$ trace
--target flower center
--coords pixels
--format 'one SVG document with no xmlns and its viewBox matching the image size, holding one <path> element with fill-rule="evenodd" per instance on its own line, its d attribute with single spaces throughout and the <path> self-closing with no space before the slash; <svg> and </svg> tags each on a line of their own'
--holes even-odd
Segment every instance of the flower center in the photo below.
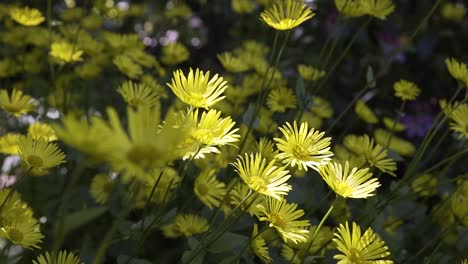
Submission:
<svg viewBox="0 0 468 264">
<path fill-rule="evenodd" d="M 192 134 L 195 139 L 202 143 L 207 144 L 211 144 L 213 140 L 213 135 L 212 130 L 208 129 L 198 129 L 194 131 L 193 130 Z"/>
<path fill-rule="evenodd" d="M 361 251 L 357 250 L 353 248 L 350 248 L 349 251 L 349 255 L 350 263 L 355 264 L 361 264 L 365 263 L 365 259 L 364 256 Z"/>
<path fill-rule="evenodd" d="M 161 155 L 158 150 L 158 149 L 151 145 L 133 145 L 127 153 L 127 156 L 128 160 L 136 165 L 140 166 L 144 168 L 150 168 L 155 166 L 155 163 L 160 155 Z"/>
<path fill-rule="evenodd" d="M 20 231 L 14 228 L 12 228 L 8 230 L 8 235 L 11 240 L 17 242 L 23 241 L 24 237 L 23 233 Z"/>
<path fill-rule="evenodd" d="M 202 184 L 198 184 L 197 186 L 197 190 L 198 192 L 201 196 L 205 196 L 208 192 L 208 187 L 204 184 L 200 183 Z"/>
<path fill-rule="evenodd" d="M 29 155 L 26 159 L 27 163 L 32 167 L 40 167 L 44 164 L 43 159 L 38 156 L 34 155 Z"/>
<path fill-rule="evenodd" d="M 263 192 L 267 190 L 267 188 L 266 183 L 264 179 L 258 176 L 251 176 L 249 182 L 249 186 L 254 190 L 258 192 Z"/>
<path fill-rule="evenodd" d="M 346 197 L 350 195 L 352 191 L 352 190 L 349 185 L 345 182 L 337 182 L 335 185 L 335 192 L 344 197 Z"/>
<path fill-rule="evenodd" d="M 309 157 L 310 151 L 309 153 L 308 149 L 302 146 L 298 145 L 296 145 L 293 149 L 293 153 L 296 159 L 303 160 L 307 160 Z"/>
<path fill-rule="evenodd" d="M 277 213 L 272 213 L 271 216 L 271 225 L 278 228 L 283 228 L 283 230 L 286 226 L 286 222 L 283 217 L 283 216 Z"/>
</svg>

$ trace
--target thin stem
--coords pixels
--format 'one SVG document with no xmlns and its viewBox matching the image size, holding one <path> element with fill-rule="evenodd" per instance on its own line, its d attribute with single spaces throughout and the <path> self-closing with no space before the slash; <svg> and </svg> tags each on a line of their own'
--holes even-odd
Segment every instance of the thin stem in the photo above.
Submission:
<svg viewBox="0 0 468 264">
<path fill-rule="evenodd" d="M 410 36 L 410 39 L 413 39 L 419 32 L 426 23 L 427 25 L 427 22 L 429 19 L 433 14 L 439 5 L 442 1 L 443 0 L 437 0 L 434 4 L 430 10 L 426 15 L 421 21 L 415 30 Z"/>
<path fill-rule="evenodd" d="M 448 162 L 455 160 L 467 154 L 468 153 L 468 149 L 463 149 L 465 150 L 460 151 L 445 159 L 439 162 L 428 169 L 427 168 L 424 172 L 424 174 L 429 173 L 437 169 Z"/>
<path fill-rule="evenodd" d="M 0 212 L 1 212 L 6 203 L 10 200 L 13 195 L 15 191 L 13 187 L 17 185 L 31 172 L 32 168 L 33 167 L 29 167 L 24 174 L 19 177 L 18 179 L 13 185 L 9 187 L 10 189 L 5 199 L 0 206 Z"/>
</svg>

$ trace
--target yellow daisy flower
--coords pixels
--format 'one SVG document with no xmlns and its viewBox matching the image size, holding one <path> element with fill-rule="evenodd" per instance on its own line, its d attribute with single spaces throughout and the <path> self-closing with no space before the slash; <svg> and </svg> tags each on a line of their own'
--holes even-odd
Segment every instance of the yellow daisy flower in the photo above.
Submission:
<svg viewBox="0 0 468 264">
<path fill-rule="evenodd" d="M 248 71 L 247 70 L 251 67 L 246 63 L 247 62 L 240 57 L 237 57 L 230 52 L 223 52 L 225 53 L 218 54 L 217 57 L 220 62 L 224 68 L 225 69 L 230 72 L 236 73 Z"/>
<path fill-rule="evenodd" d="M 234 187 L 231 192 L 229 198 L 229 204 L 235 207 L 239 205 L 241 210 L 245 211 L 251 215 L 259 215 L 259 210 L 256 206 L 263 201 L 265 196 L 250 195 L 247 199 L 245 199 L 249 194 L 250 190 L 249 186 L 242 182 L 238 182 Z"/>
<path fill-rule="evenodd" d="M 386 128 L 395 132 L 401 132 L 405 130 L 406 130 L 406 126 L 402 123 L 398 122 L 397 121 L 393 119 L 388 117 L 384 117 L 383 120 L 383 122 Z"/>
<path fill-rule="evenodd" d="M 297 69 L 301 78 L 307 81 L 315 81 L 320 80 L 324 75 L 325 77 L 326 72 L 323 70 L 318 69 L 312 66 L 305 65 L 303 64 L 299 64 L 297 67 Z"/>
<path fill-rule="evenodd" d="M 395 9 L 395 7 L 391 0 L 360 0 L 360 8 L 364 9 L 366 14 L 370 15 L 382 20 L 385 20 L 387 16 L 391 14 Z"/>
<path fill-rule="evenodd" d="M 267 160 L 258 153 L 248 155 L 246 152 L 245 159 L 241 156 L 239 156 L 234 164 L 236 171 L 249 188 L 259 193 L 279 199 L 281 199 L 281 195 L 286 195 L 293 188 L 285 182 L 290 178 L 289 171 L 282 167 L 275 166 L 276 160 L 271 160 L 267 165 Z"/>
<path fill-rule="evenodd" d="M 385 258 L 390 255 L 388 248 L 383 240 L 369 228 L 362 234 L 361 229 L 356 223 L 352 222 L 352 229 L 349 228 L 348 221 L 344 224 L 346 225 L 340 224 L 333 240 L 335 242 L 337 250 L 338 250 L 343 254 L 338 254 L 334 256 L 334 259 L 338 260 L 338 263 L 343 264 L 363 263 L 376 264 L 393 264 L 393 260 L 386 260 Z"/>
<path fill-rule="evenodd" d="M 268 161 L 270 161 L 274 159 L 274 158 L 279 152 L 278 150 L 274 148 L 274 144 L 270 139 L 266 138 L 261 138 L 260 140 L 256 142 L 256 152 L 258 153 Z"/>
<path fill-rule="evenodd" d="M 374 138 L 377 143 L 383 146 L 385 146 L 389 143 L 388 148 L 398 153 L 399 155 L 404 156 L 409 156 L 413 155 L 416 150 L 415 146 L 410 142 L 390 133 L 389 131 L 382 129 L 376 129 L 374 132 Z"/>
<path fill-rule="evenodd" d="M 319 173 L 332 190 L 337 194 L 345 198 L 366 198 L 375 195 L 373 192 L 380 186 L 377 178 L 372 178 L 372 173 L 368 172 L 368 168 L 364 169 L 353 168 L 350 172 L 349 163 L 345 162 L 345 168 L 343 169 L 341 164 L 335 162 L 331 162 L 326 165 L 319 167 Z"/>
<path fill-rule="evenodd" d="M 265 263 L 272 263 L 273 260 L 270 255 L 266 243 L 265 239 L 261 235 L 257 235 L 258 233 L 258 228 L 257 224 L 254 224 L 252 235 L 251 237 L 253 238 L 250 244 L 251 248 L 255 255 L 259 258 Z"/>
<path fill-rule="evenodd" d="M 457 3 L 445 2 L 442 7 L 440 12 L 442 16 L 446 19 L 451 20 L 455 22 L 459 22 L 462 21 L 467 11 L 466 7 L 461 3 Z"/>
<path fill-rule="evenodd" d="M 399 98 L 404 101 L 410 101 L 415 99 L 421 92 L 419 88 L 415 83 L 404 80 L 399 80 L 401 81 L 396 82 L 393 87 L 395 92 L 395 96 Z"/>
<path fill-rule="evenodd" d="M 271 27 L 278 30 L 288 30 L 294 28 L 298 26 L 315 15 L 311 9 L 301 0 L 285 0 L 283 1 L 278 1 L 260 14 L 262 20 L 266 23 Z"/>
<path fill-rule="evenodd" d="M 173 73 L 172 83 L 168 85 L 180 100 L 194 107 L 207 108 L 224 99 L 226 97 L 222 95 L 227 86 L 227 82 L 222 80 L 224 79 L 218 76 L 217 74 L 210 79 L 210 72 L 205 73 L 197 68 L 195 74 L 191 68 L 187 77 L 184 75 L 182 70 L 178 70 Z"/>
<path fill-rule="evenodd" d="M 176 216 L 174 221 L 175 227 L 181 234 L 188 237 L 191 236 L 203 233 L 207 231 L 209 227 L 208 222 L 206 219 L 200 216 L 192 214 L 180 214 Z"/>
<path fill-rule="evenodd" d="M 219 207 L 224 196 L 226 192 L 226 188 L 224 183 L 216 179 L 216 170 L 210 169 L 203 171 L 199 174 L 195 180 L 194 185 L 194 192 L 200 201 L 204 204 L 210 209 L 214 207 Z"/>
<path fill-rule="evenodd" d="M 34 139 L 43 139 L 50 142 L 55 141 L 57 140 L 57 136 L 53 128 L 49 125 L 48 124 L 39 122 L 35 122 L 28 127 L 28 135 Z"/>
<path fill-rule="evenodd" d="M 453 78 L 460 82 L 464 83 L 464 85 L 468 87 L 468 66 L 464 63 L 459 61 L 454 58 L 446 58 L 445 63 L 449 72 Z"/>
<path fill-rule="evenodd" d="M 17 7 L 12 7 L 10 10 L 10 16 L 13 20 L 22 25 L 27 26 L 35 26 L 41 24 L 45 19 L 41 12 L 38 9 L 26 7 L 21 8 Z"/>
<path fill-rule="evenodd" d="M 10 96 L 7 90 L 4 89 L 0 90 L 0 107 L 9 113 L 17 117 L 27 113 L 31 111 L 35 108 L 35 105 L 32 97 L 28 95 L 24 95 L 22 91 L 14 88 Z"/>
<path fill-rule="evenodd" d="M 153 107 L 159 103 L 159 96 L 153 92 L 153 90 L 146 85 L 142 84 L 135 83 L 131 81 L 125 81 L 117 90 L 118 93 L 121 94 L 126 103 L 133 107 L 142 106 L 146 106 Z"/>
<path fill-rule="evenodd" d="M 58 147 L 55 143 L 51 143 L 46 140 L 42 139 L 34 139 L 30 137 L 23 136 L 18 139 L 18 150 L 20 158 L 31 168 L 38 169 L 42 170 L 50 168 L 55 167 L 65 162 L 65 155 Z"/>
<path fill-rule="evenodd" d="M 77 45 L 70 44 L 69 42 L 63 41 L 56 41 L 51 44 L 50 52 L 49 53 L 53 58 L 58 60 L 61 63 L 68 63 L 80 61 L 82 60 L 81 55 L 82 57 L 83 51 L 78 49 Z"/>
<path fill-rule="evenodd" d="M 241 14 L 246 13 L 250 13 L 254 10 L 255 6 L 255 2 L 252 0 L 231 0 L 231 6 L 234 12 Z"/>
<path fill-rule="evenodd" d="M 375 124 L 378 123 L 378 119 L 374 112 L 369 108 L 363 100 L 358 100 L 356 103 L 355 108 L 355 112 L 358 116 L 360 118 L 367 123 L 371 124 Z"/>
<path fill-rule="evenodd" d="M 114 187 L 114 181 L 107 175 L 102 173 L 94 176 L 91 182 L 90 190 L 91 196 L 95 199 L 97 203 L 101 204 L 105 204 L 107 202 L 110 195 L 111 194 Z"/>
<path fill-rule="evenodd" d="M 437 194 L 438 180 L 437 178 L 430 174 L 424 174 L 418 176 L 418 177 L 414 179 L 411 185 L 412 190 L 420 196 L 423 197 L 431 196 Z"/>
<path fill-rule="evenodd" d="M 190 53 L 186 47 L 183 44 L 179 43 L 170 43 L 167 45 L 163 46 L 162 51 L 161 61 L 165 64 L 168 65 L 176 65 L 188 60 L 190 55 Z"/>
<path fill-rule="evenodd" d="M 296 97 L 293 91 L 290 89 L 283 87 L 279 87 L 281 88 L 274 89 L 269 93 L 267 98 L 267 102 L 266 102 L 271 111 L 276 112 L 284 112 L 288 109 L 295 109 L 296 107 Z"/>
<path fill-rule="evenodd" d="M 449 125 L 451 130 L 460 133 L 461 137 L 468 138 L 468 104 L 463 104 L 459 106 L 451 113 L 450 117 L 449 117 L 451 121 Z"/>
<path fill-rule="evenodd" d="M 302 122 L 299 129 L 295 120 L 294 122 L 294 127 L 287 122 L 285 126 L 279 128 L 285 138 L 273 138 L 277 143 L 277 148 L 281 151 L 276 157 L 292 167 L 297 165 L 299 169 L 307 171 L 308 167 L 317 170 L 318 166 L 325 164 L 330 161 L 333 154 L 330 150 L 330 144 L 331 138 L 329 137 L 323 138 L 325 133 L 317 131 L 313 128 L 309 131 L 307 122 Z"/>
<path fill-rule="evenodd" d="M 335 5 L 339 11 L 341 13 L 347 16 L 352 17 L 358 17 L 362 16 L 366 14 L 365 10 L 361 7 L 361 1 L 359 0 L 335 0 Z"/>
<path fill-rule="evenodd" d="M 328 101 L 320 97 L 316 96 L 312 96 L 312 102 L 310 108 L 311 111 L 317 116 L 321 118 L 327 119 L 332 117 L 334 113 L 334 111 L 332 107 Z"/>
<path fill-rule="evenodd" d="M 117 56 L 112 60 L 112 61 L 114 65 L 118 68 L 120 72 L 124 74 L 128 77 L 132 79 L 135 79 L 139 77 L 143 74 L 143 68 L 127 55 L 126 54 L 122 54 Z"/>
<path fill-rule="evenodd" d="M 269 222 L 269 226 L 275 228 L 285 243 L 286 242 L 291 241 L 294 243 L 303 242 L 307 240 L 307 236 L 309 233 L 308 227 L 310 226 L 309 220 L 296 220 L 305 215 L 302 209 L 295 210 L 297 209 L 297 204 L 293 203 L 289 204 L 286 200 L 280 198 L 280 200 L 269 197 L 266 198 L 264 203 L 257 205 L 257 207 L 260 211 L 259 220 Z"/>
<path fill-rule="evenodd" d="M 75 256 L 72 252 L 68 252 L 66 250 L 62 251 L 61 251 L 57 254 L 55 254 L 47 252 L 38 256 L 36 260 L 33 260 L 33 264 L 81 264 L 85 263 L 81 261 L 78 256 Z"/>
<path fill-rule="evenodd" d="M 197 140 L 205 145 L 220 146 L 234 143 L 238 141 L 241 136 L 235 133 L 239 131 L 238 127 L 233 129 L 235 122 L 229 117 L 221 118 L 221 112 L 216 110 L 212 109 L 207 112 L 203 112 L 199 120 L 198 119 L 198 108 L 189 115 L 189 119 L 193 120 L 196 125 L 192 132 L 192 136 Z"/>
<path fill-rule="evenodd" d="M 0 137 L 0 153 L 17 155 L 18 153 L 18 143 L 19 139 L 21 136 L 21 134 L 9 133 Z"/>
</svg>

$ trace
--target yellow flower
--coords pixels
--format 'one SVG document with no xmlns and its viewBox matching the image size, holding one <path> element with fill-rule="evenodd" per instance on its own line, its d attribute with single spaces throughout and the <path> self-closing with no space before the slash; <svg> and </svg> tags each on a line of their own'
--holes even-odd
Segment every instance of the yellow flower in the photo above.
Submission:
<svg viewBox="0 0 468 264">
<path fill-rule="evenodd" d="M 49 53 L 53 58 L 58 60 L 61 63 L 68 63 L 80 61 L 82 60 L 81 55 L 82 57 L 83 51 L 78 49 L 77 45 L 70 44 L 69 42 L 63 41 L 56 41 L 51 44 L 51 49 Z"/>
<path fill-rule="evenodd" d="M 255 6 L 255 5 L 254 1 L 250 0 L 231 0 L 231 6 L 233 10 L 237 13 L 241 14 L 246 13 L 250 13 L 254 10 Z"/>
<path fill-rule="evenodd" d="M 251 242 L 250 243 L 251 248 L 255 255 L 261 259 L 264 263 L 271 263 L 273 260 L 270 256 L 266 242 L 262 235 L 257 235 L 258 233 L 258 228 L 257 224 L 254 224 L 252 235 L 251 237 L 253 238 Z"/>
<path fill-rule="evenodd" d="M 395 132 L 401 132 L 405 130 L 406 130 L 406 126 L 403 124 L 392 119 L 388 117 L 384 117 L 383 120 L 383 122 L 386 128 Z"/>
<path fill-rule="evenodd" d="M 286 0 L 282 1 L 278 1 L 269 8 L 264 11 L 260 14 L 262 20 L 266 23 L 271 27 L 278 30 L 288 30 L 294 28 L 298 26 L 315 15 L 312 10 L 305 5 L 301 0 Z"/>
<path fill-rule="evenodd" d="M 331 118 L 333 115 L 334 111 L 329 102 L 326 100 L 320 97 L 316 96 L 312 96 L 312 102 L 310 108 L 311 111 L 316 115 L 321 118 L 326 118 L 324 119 Z"/>
<path fill-rule="evenodd" d="M 363 100 L 358 100 L 356 103 L 355 108 L 355 112 L 358 116 L 360 118 L 367 123 L 371 124 L 375 124 L 378 123 L 378 119 L 374 112 L 369 108 Z"/>
<path fill-rule="evenodd" d="M 326 165 L 319 167 L 319 173 L 332 190 L 337 194 L 345 198 L 366 198 L 375 195 L 373 192 L 381 185 L 376 178 L 372 178 L 372 173 L 368 172 L 367 168 L 363 169 L 353 168 L 350 172 L 349 163 L 345 162 L 345 168 L 343 169 L 341 164 L 335 162 L 331 162 Z"/>
<path fill-rule="evenodd" d="M 112 60 L 112 61 L 114 65 L 116 65 L 120 72 L 124 74 L 128 77 L 132 79 L 138 78 L 139 76 L 143 74 L 143 70 L 142 67 L 133 60 L 127 55 L 126 54 L 122 54 L 117 56 Z"/>
<path fill-rule="evenodd" d="M 32 210 L 27 204 L 20 200 L 18 193 L 14 192 L 10 199 L 5 202 L 5 200 L 10 192 L 10 189 L 6 188 L 0 191 L 0 204 L 3 204 L 0 214 L 1 223 L 0 230 L 0 237 L 7 239 L 14 244 L 22 246 L 30 249 L 35 248 L 40 248 L 39 244 L 42 242 L 43 235 L 40 232 L 38 222 L 34 219 Z"/>
<path fill-rule="evenodd" d="M 169 65 L 174 65 L 179 64 L 189 59 L 190 53 L 186 47 L 183 44 L 179 43 L 171 43 L 162 47 L 162 55 L 161 60 L 164 64 Z"/>
<path fill-rule="evenodd" d="M 77 255 L 76 257 L 73 253 L 65 251 L 61 251 L 57 254 L 55 254 L 47 252 L 45 254 L 38 256 L 38 258 L 32 262 L 34 263 L 32 264 L 81 264 L 85 263 L 81 261 Z"/>
<path fill-rule="evenodd" d="M 237 142 L 240 137 L 236 132 L 240 129 L 236 128 L 232 129 L 235 125 L 235 122 L 229 117 L 221 118 L 221 112 L 216 110 L 212 109 L 207 112 L 203 112 L 198 120 L 198 108 L 189 115 L 189 119 L 193 121 L 196 125 L 192 132 L 192 136 L 197 140 L 203 144 L 207 145 L 216 146 L 220 146 Z"/>
<path fill-rule="evenodd" d="M 42 170 L 58 166 L 65 161 L 65 156 L 55 143 L 51 143 L 46 140 L 42 139 L 34 139 L 30 137 L 23 136 L 18 139 L 18 150 L 20 158 L 31 168 L 39 169 Z"/>
<path fill-rule="evenodd" d="M 104 174 L 98 174 L 93 177 L 93 178 L 91 182 L 90 190 L 91 196 L 95 199 L 97 203 L 101 204 L 105 204 L 107 202 L 110 195 L 114 187 L 114 182 L 108 175 Z"/>
<path fill-rule="evenodd" d="M 420 93 L 421 92 L 418 86 L 414 83 L 405 80 L 401 80 L 397 82 L 396 82 L 393 87 L 395 92 L 395 96 L 399 98 L 404 101 L 410 100 L 410 101 L 415 99 Z"/>
<path fill-rule="evenodd" d="M 374 138 L 379 145 L 386 146 L 388 145 L 389 149 L 393 150 L 402 156 L 411 156 L 416 150 L 413 144 L 410 142 L 394 135 L 392 137 L 391 133 L 386 130 L 382 129 L 376 129 L 374 132 Z"/>
<path fill-rule="evenodd" d="M 230 194 L 229 199 L 229 204 L 235 207 L 239 206 L 241 210 L 245 211 L 251 215 L 258 215 L 259 210 L 256 206 L 263 201 L 265 196 L 251 195 L 247 197 L 249 195 L 250 189 L 246 184 L 242 182 L 238 182 L 233 188 Z"/>
<path fill-rule="evenodd" d="M 174 221 L 175 227 L 181 234 L 188 237 L 191 236 L 203 233 L 207 231 L 209 227 L 208 222 L 206 219 L 200 216 L 192 214 L 180 214 L 176 216 Z"/>
<path fill-rule="evenodd" d="M 289 171 L 282 167 L 275 166 L 276 160 L 272 160 L 267 163 L 266 159 L 262 157 L 259 153 L 248 155 L 246 152 L 245 159 L 240 155 L 233 165 L 241 178 L 251 189 L 259 193 L 278 199 L 282 199 L 280 195 L 285 195 L 292 189 L 290 185 L 285 182 L 290 178 Z"/>
<path fill-rule="evenodd" d="M 216 180 L 216 170 L 210 169 L 206 169 L 199 174 L 195 180 L 194 185 L 194 192 L 200 201 L 204 204 L 210 209 L 214 207 L 220 207 L 221 201 L 225 195 L 226 191 L 225 185 L 223 182 Z"/>
<path fill-rule="evenodd" d="M 297 66 L 297 69 L 302 79 L 309 81 L 316 81 L 321 79 L 327 73 L 323 70 L 321 70 L 312 66 L 304 65 L 305 64 L 301 64 Z"/>
<path fill-rule="evenodd" d="M 57 136 L 53 128 L 49 125 L 48 124 L 39 122 L 35 122 L 28 127 L 28 135 L 34 139 L 43 139 L 50 142 L 52 141 L 56 141 L 57 140 Z"/>
<path fill-rule="evenodd" d="M 274 89 L 269 93 L 267 98 L 267 102 L 266 102 L 271 111 L 276 112 L 284 112 L 288 109 L 295 109 L 296 107 L 296 97 L 293 91 L 290 89 L 283 87 L 279 87 L 281 88 Z"/>
<path fill-rule="evenodd" d="M 245 60 L 244 61 L 241 57 L 237 57 L 230 52 L 223 52 L 225 53 L 218 54 L 217 57 L 220 62 L 225 69 L 230 72 L 236 73 L 243 72 L 249 69 L 250 68 L 249 64 L 247 64 Z"/>
<path fill-rule="evenodd" d="M 302 122 L 299 129 L 295 120 L 294 122 L 294 127 L 287 122 L 285 126 L 279 128 L 285 138 L 273 138 L 277 143 L 277 148 L 281 151 L 276 157 L 292 167 L 297 165 L 299 169 L 307 171 L 308 167 L 317 170 L 318 166 L 323 165 L 330 161 L 333 154 L 330 150 L 330 144 L 331 138 L 329 137 L 323 138 L 325 133 L 317 131 L 313 128 L 309 131 L 307 122 Z"/>
<path fill-rule="evenodd" d="M 370 264 L 393 264 L 393 261 L 384 259 L 391 254 L 388 250 L 388 248 L 383 240 L 369 228 L 362 234 L 361 229 L 356 223 L 352 222 L 352 229 L 350 230 L 348 222 L 346 222 L 345 225 L 341 224 L 338 228 L 336 233 L 334 233 L 335 237 L 333 240 L 335 242 L 337 250 L 338 250 L 343 254 L 338 254 L 333 257 L 338 260 L 338 263 L 343 264 L 369 263 Z"/>
<path fill-rule="evenodd" d="M 10 16 L 13 20 L 22 25 L 27 26 L 35 26 L 41 24 L 45 19 L 42 15 L 40 11 L 38 9 L 26 7 L 21 8 L 17 7 L 12 7 L 10 10 Z"/>
<path fill-rule="evenodd" d="M 460 133 L 461 137 L 468 138 L 468 104 L 461 104 L 453 110 L 449 118 L 450 118 L 451 121 L 449 125 L 450 125 L 450 129 L 459 133 Z"/>
<path fill-rule="evenodd" d="M 195 107 L 208 108 L 226 97 L 222 95 L 228 84 L 220 77 L 217 74 L 210 79 L 210 72 L 205 73 L 197 68 L 195 74 L 191 68 L 188 75 L 189 76 L 185 77 L 182 70 L 178 70 L 173 73 L 172 83 L 167 85 L 169 86 L 179 99 L 188 104 Z"/>
<path fill-rule="evenodd" d="M 24 95 L 22 91 L 15 88 L 12 92 L 10 97 L 8 94 L 7 90 L 4 89 L 0 90 L 0 107 L 11 114 L 17 117 L 27 113 L 33 110 L 35 106 L 34 102 L 31 96 L 27 95 Z"/>
<path fill-rule="evenodd" d="M 307 241 L 307 236 L 309 233 L 308 227 L 310 226 L 309 220 L 296 220 L 305 215 L 302 209 L 295 210 L 297 209 L 297 204 L 293 203 L 287 203 L 287 201 L 283 199 L 280 200 L 268 197 L 263 204 L 256 205 L 260 212 L 259 220 L 269 222 L 269 226 L 275 228 L 285 243 L 289 241 L 296 243 Z"/>
<path fill-rule="evenodd" d="M 126 103 L 133 107 L 142 106 L 147 106 L 151 107 L 156 106 L 159 102 L 159 96 L 153 92 L 153 90 L 146 85 L 142 84 L 135 83 L 131 81 L 125 81 L 116 91 L 121 94 Z"/>
<path fill-rule="evenodd" d="M 366 14 L 365 10 L 361 7 L 361 1 L 359 0 L 335 0 L 335 4 L 338 10 L 342 13 L 347 16 L 354 17 L 358 17 L 362 16 Z"/>
<path fill-rule="evenodd" d="M 458 22 L 462 21 L 466 13 L 466 7 L 461 3 L 457 3 L 445 2 L 442 7 L 441 10 L 441 15 L 445 18 L 453 21 Z"/>
<path fill-rule="evenodd" d="M 447 58 L 445 61 L 448 70 L 452 77 L 458 81 L 462 83 L 467 87 L 468 87 L 468 68 L 466 64 L 462 62 L 458 61 L 454 58 Z"/>
<path fill-rule="evenodd" d="M 360 0 L 360 6 L 368 15 L 373 16 L 382 20 L 385 20 L 387 16 L 391 14 L 395 9 L 395 7 L 391 0 Z"/>
<path fill-rule="evenodd" d="M 17 155 L 18 153 L 18 143 L 19 139 L 21 136 L 21 134 L 9 133 L 0 137 L 0 153 Z"/>
<path fill-rule="evenodd" d="M 421 174 L 423 175 L 419 175 L 416 179 L 415 178 L 411 185 L 412 190 L 420 196 L 423 197 L 427 196 L 431 196 L 437 194 L 437 190 L 438 182 L 437 178 L 430 174 Z"/>
<path fill-rule="evenodd" d="M 270 139 L 266 138 L 261 138 L 260 140 L 256 142 L 256 152 L 258 153 L 268 161 L 269 161 L 273 160 L 275 156 L 280 152 L 274 148 L 274 144 Z"/>
</svg>

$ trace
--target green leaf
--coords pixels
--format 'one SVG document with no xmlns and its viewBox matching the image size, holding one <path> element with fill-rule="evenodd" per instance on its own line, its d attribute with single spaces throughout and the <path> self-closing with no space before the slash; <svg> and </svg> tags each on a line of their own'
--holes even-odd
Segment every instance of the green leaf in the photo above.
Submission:
<svg viewBox="0 0 468 264">
<path fill-rule="evenodd" d="M 370 88 L 374 88 L 376 85 L 376 78 L 375 80 L 374 72 L 372 66 L 369 65 L 368 67 L 366 76 L 367 84 L 369 87 Z"/>
<path fill-rule="evenodd" d="M 209 246 L 207 250 L 210 252 L 216 253 L 227 252 L 232 252 L 237 249 L 241 249 L 248 241 L 249 237 L 246 236 L 228 232 L 226 233 L 225 233 L 217 240 L 213 244 Z"/>
<path fill-rule="evenodd" d="M 188 237 L 188 243 L 189 247 L 193 250 L 197 248 L 199 244 L 199 241 L 196 239 L 192 237 Z"/>
<path fill-rule="evenodd" d="M 193 256 L 195 253 L 195 251 L 193 250 L 188 250 L 183 252 L 181 263 L 199 264 L 203 264 L 205 254 L 207 253 L 201 250 L 195 258 L 193 258 Z"/>
<path fill-rule="evenodd" d="M 107 207 L 96 207 L 94 208 L 89 208 L 76 212 L 71 213 L 65 216 L 64 219 L 63 234 L 64 236 L 70 232 L 92 221 L 103 214 L 107 211 Z"/>
</svg>

